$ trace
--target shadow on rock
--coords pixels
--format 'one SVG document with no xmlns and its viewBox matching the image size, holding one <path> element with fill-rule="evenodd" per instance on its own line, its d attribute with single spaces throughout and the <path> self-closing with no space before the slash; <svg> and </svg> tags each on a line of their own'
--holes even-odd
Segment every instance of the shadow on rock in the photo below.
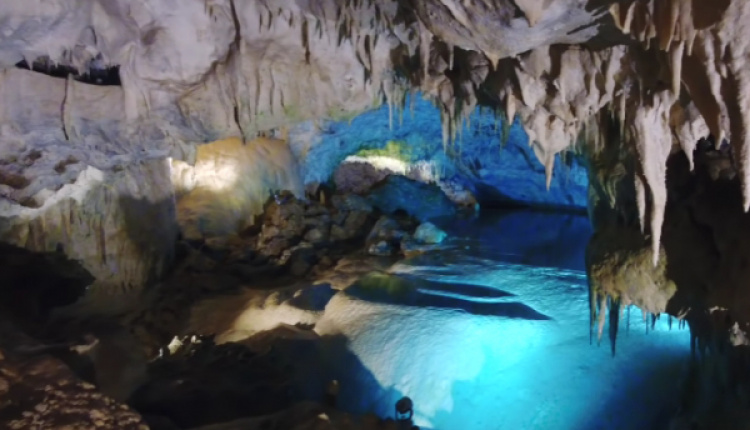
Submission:
<svg viewBox="0 0 750 430">
<path fill-rule="evenodd" d="M 143 279 L 147 282 L 157 280 L 163 276 L 174 261 L 175 255 L 175 247 L 178 236 L 178 231 L 175 205 L 173 199 L 164 199 L 154 202 L 144 199 L 139 199 L 126 196 L 120 196 L 119 205 L 123 215 L 125 230 L 137 253 L 134 257 L 141 261 L 148 259 Z"/>
<path fill-rule="evenodd" d="M 37 253 L 7 244 L 0 244 L 0 310 L 26 328 L 30 330 L 29 324 L 37 325 L 47 320 L 52 309 L 71 304 L 81 297 L 94 279 L 78 262 L 67 259 L 63 253 Z"/>
<path fill-rule="evenodd" d="M 155 429 L 190 428 L 220 423 L 226 423 L 215 428 L 253 428 L 280 429 L 293 428 L 310 418 L 308 414 L 284 414 L 283 411 L 293 411 L 300 402 L 314 402 L 326 408 L 360 414 L 375 413 L 382 404 L 394 405 L 402 394 L 382 387 L 356 356 L 349 351 L 346 338 L 340 335 L 320 337 L 308 330 L 282 328 L 260 333 L 240 343 L 214 344 L 211 338 L 206 337 L 188 342 L 172 355 L 157 360 L 151 367 L 152 380 L 134 393 L 129 403 L 144 416 Z M 332 381 L 346 381 L 338 385 L 334 392 L 330 389 Z"/>
</svg>

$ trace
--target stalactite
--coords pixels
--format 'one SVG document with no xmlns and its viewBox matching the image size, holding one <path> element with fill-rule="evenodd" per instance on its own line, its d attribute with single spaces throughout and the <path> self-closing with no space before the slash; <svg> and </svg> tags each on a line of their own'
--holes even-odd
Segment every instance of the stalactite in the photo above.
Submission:
<svg viewBox="0 0 750 430">
<path fill-rule="evenodd" d="M 615 356 L 616 348 L 616 343 L 619 326 L 620 306 L 621 303 L 620 298 L 611 298 L 609 301 L 610 308 L 609 311 L 609 335 L 610 339 L 612 356 Z"/>
<path fill-rule="evenodd" d="M 550 189 L 552 179 L 555 160 L 554 158 L 554 154 L 547 154 L 547 159 L 545 163 L 545 178 L 546 188 L 548 192 Z"/>
<path fill-rule="evenodd" d="M 602 294 L 599 298 L 600 301 L 599 306 L 598 324 L 597 333 L 597 344 L 599 345 L 602 337 L 606 319 L 607 309 L 607 305 L 608 297 L 606 294 Z"/>
<path fill-rule="evenodd" d="M 626 306 L 627 310 L 627 324 L 626 333 L 629 334 L 630 324 L 631 309 L 631 305 L 628 305 Z"/>
<path fill-rule="evenodd" d="M 638 174 L 635 174 L 634 177 L 635 182 L 636 200 L 638 215 L 639 223 L 641 234 L 644 234 L 645 228 L 646 204 L 646 195 L 644 182 Z"/>
<path fill-rule="evenodd" d="M 685 45 L 686 44 L 682 41 L 678 43 L 677 47 L 670 51 L 670 57 L 672 73 L 672 91 L 674 94 L 675 98 L 679 98 L 680 95 L 681 81 L 683 56 Z"/>
</svg>

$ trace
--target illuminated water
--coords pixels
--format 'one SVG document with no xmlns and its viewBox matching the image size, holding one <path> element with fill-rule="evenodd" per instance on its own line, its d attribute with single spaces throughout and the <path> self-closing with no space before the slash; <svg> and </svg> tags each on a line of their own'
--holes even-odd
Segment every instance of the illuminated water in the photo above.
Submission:
<svg viewBox="0 0 750 430">
<path fill-rule="evenodd" d="M 346 338 L 345 347 L 331 349 L 325 353 L 330 373 L 341 381 L 340 407 L 355 412 L 375 412 L 382 416 L 393 416 L 393 404 L 404 394 L 415 400 L 415 423 L 425 428 L 446 430 L 525 429 L 639 429 L 664 428 L 677 403 L 681 373 L 689 355 L 689 331 L 669 328 L 664 317 L 648 335 L 639 310 L 632 308 L 629 329 L 626 316 L 622 322 L 617 354 L 613 359 L 606 338 L 600 347 L 589 345 L 587 294 L 582 258 L 589 231 L 585 217 L 518 212 L 510 214 L 490 215 L 474 221 L 457 221 L 447 227 L 453 236 L 450 243 L 453 248 L 408 261 L 395 267 L 398 278 L 374 277 L 333 298 L 316 330 L 324 334 Z"/>
</svg>

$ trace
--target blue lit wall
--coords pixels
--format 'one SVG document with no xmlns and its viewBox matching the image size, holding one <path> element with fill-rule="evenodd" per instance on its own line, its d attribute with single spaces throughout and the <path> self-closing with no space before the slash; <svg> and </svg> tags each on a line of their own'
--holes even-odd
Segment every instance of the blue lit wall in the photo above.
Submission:
<svg viewBox="0 0 750 430">
<path fill-rule="evenodd" d="M 457 156 L 447 156 L 442 149 L 442 136 L 439 111 L 429 102 L 415 95 L 412 111 L 408 107 L 403 114 L 403 122 L 399 125 L 398 112 L 394 112 L 394 128 L 390 130 L 388 106 L 384 106 L 356 117 L 350 122 L 327 122 L 317 124 L 305 123 L 290 130 L 290 144 L 301 162 L 305 182 L 324 182 L 329 179 L 340 162 L 362 149 L 383 148 L 389 140 L 408 144 L 413 155 L 420 160 L 433 161 L 440 165 L 445 177 L 469 185 L 484 205 L 496 203 L 519 203 L 525 205 L 584 209 L 586 205 L 588 177 L 585 167 L 577 160 L 569 156 L 565 163 L 557 156 L 551 189 L 546 191 L 544 171 L 528 144 L 528 137 L 517 120 L 509 129 L 507 144 L 503 147 L 501 143 L 502 124 L 491 113 L 475 111 L 471 117 L 471 127 L 465 127 L 456 146 Z"/>
</svg>

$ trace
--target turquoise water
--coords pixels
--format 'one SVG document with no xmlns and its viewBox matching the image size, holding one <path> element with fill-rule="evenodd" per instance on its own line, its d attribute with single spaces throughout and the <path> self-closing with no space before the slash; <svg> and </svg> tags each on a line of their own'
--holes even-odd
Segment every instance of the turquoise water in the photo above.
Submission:
<svg viewBox="0 0 750 430">
<path fill-rule="evenodd" d="M 679 399 L 680 379 L 689 356 L 689 333 L 674 326 L 670 331 L 666 317 L 656 323 L 656 329 L 648 333 L 640 311 L 634 307 L 623 316 L 616 357 L 612 357 L 606 338 L 600 347 L 589 343 L 587 292 L 582 256 L 589 233 L 587 220 L 581 216 L 523 212 L 485 214 L 474 221 L 454 221 L 443 226 L 451 233 L 450 248 L 401 263 L 392 268 L 392 276 L 372 276 L 332 299 L 316 331 L 346 337 L 346 349 L 327 353 L 331 372 L 342 384 L 339 406 L 353 412 L 374 412 L 382 416 L 393 416 L 393 404 L 404 394 L 414 399 L 415 423 L 425 428 L 446 430 L 525 429 L 635 429 L 664 428 Z"/>
</svg>

